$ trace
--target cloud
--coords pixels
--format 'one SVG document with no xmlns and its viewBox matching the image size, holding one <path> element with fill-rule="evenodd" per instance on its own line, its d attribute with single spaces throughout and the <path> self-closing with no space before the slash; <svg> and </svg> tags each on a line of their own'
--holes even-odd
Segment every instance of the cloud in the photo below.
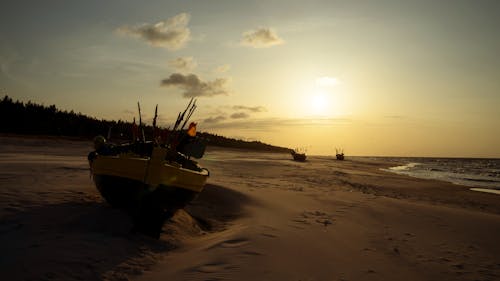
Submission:
<svg viewBox="0 0 500 281">
<path fill-rule="evenodd" d="M 222 115 L 218 115 L 220 116 L 210 117 L 203 120 L 204 123 L 218 123 L 226 119 L 226 117 Z"/>
<path fill-rule="evenodd" d="M 337 85 L 341 83 L 339 79 L 334 77 L 330 77 L 324 76 L 326 77 L 320 77 L 316 79 L 316 84 L 320 86 L 333 86 Z"/>
<path fill-rule="evenodd" d="M 155 24 L 150 24 L 148 23 L 137 26 L 129 27 L 131 26 L 123 26 L 118 29 L 118 32 L 140 38 L 146 41 L 151 45 L 155 47 L 163 47 L 173 51 L 184 47 L 191 37 L 190 30 L 187 26 L 190 19 L 190 15 L 186 13 L 182 13 L 163 21 L 161 21 Z"/>
<path fill-rule="evenodd" d="M 230 117 L 233 119 L 245 119 L 250 117 L 251 116 L 247 113 L 243 112 L 235 112 L 237 113 L 233 113 Z"/>
<path fill-rule="evenodd" d="M 214 122 L 210 124 L 206 123 L 205 127 L 208 129 L 236 129 L 267 132 L 273 130 L 277 130 L 281 128 L 291 128 L 298 127 L 302 128 L 311 127 L 323 127 L 330 128 L 333 126 L 343 124 L 352 123 L 352 119 L 340 118 L 271 118 L 255 119 L 249 118 L 251 119 L 236 119 L 230 122 Z M 224 119 L 218 120 L 220 121 L 226 120 Z"/>
<path fill-rule="evenodd" d="M 266 108 L 262 106 L 249 107 L 249 106 L 236 105 L 232 107 L 234 108 L 232 109 L 239 110 L 247 110 L 251 112 L 262 112 L 266 111 Z"/>
<path fill-rule="evenodd" d="M 213 71 L 216 73 L 224 73 L 228 71 L 231 67 L 230 65 L 226 64 L 219 66 Z"/>
<path fill-rule="evenodd" d="M 138 113 L 134 111 L 129 109 L 124 109 L 126 110 L 122 110 L 122 114 L 123 113 L 127 115 L 134 115 Z"/>
<path fill-rule="evenodd" d="M 0 76 L 4 75 L 8 78 L 12 80 L 18 80 L 13 73 L 13 69 L 16 64 L 23 63 L 23 60 L 21 56 L 14 48 L 10 46 L 9 42 L 0 38 Z"/>
<path fill-rule="evenodd" d="M 229 80 L 225 78 L 218 78 L 212 81 L 205 82 L 200 80 L 198 76 L 194 74 L 189 74 L 185 75 L 178 73 L 174 73 L 167 78 L 161 81 L 161 86 L 172 86 L 177 87 L 183 90 L 183 96 L 188 98 L 191 97 L 198 97 L 205 96 L 207 97 L 219 95 L 226 95 L 230 92 L 225 88 Z"/>
<path fill-rule="evenodd" d="M 279 37 L 273 29 L 267 28 L 262 27 L 254 30 L 247 31 L 243 33 L 243 37 L 240 43 L 245 46 L 249 46 L 255 48 L 264 48 L 271 47 L 277 45 L 283 44 L 284 40 Z"/>
<path fill-rule="evenodd" d="M 384 116 L 384 118 L 391 119 L 407 119 L 406 116 L 400 115 L 386 115 L 388 116 Z"/>
<path fill-rule="evenodd" d="M 251 107 L 247 106 L 239 105 L 232 106 L 220 106 L 214 111 L 210 113 L 210 117 L 204 120 L 205 123 L 210 123 L 211 127 L 226 126 L 231 123 L 225 123 L 221 121 L 226 121 L 230 119 L 236 120 L 237 119 L 243 120 L 244 119 L 248 119 L 252 117 L 251 113 L 267 111 L 264 107 L 260 106 Z"/>
<path fill-rule="evenodd" d="M 169 61 L 169 65 L 177 69 L 178 70 L 183 70 L 187 71 L 195 69 L 197 67 L 197 63 L 194 59 L 193 57 L 180 57 L 173 60 Z"/>
</svg>

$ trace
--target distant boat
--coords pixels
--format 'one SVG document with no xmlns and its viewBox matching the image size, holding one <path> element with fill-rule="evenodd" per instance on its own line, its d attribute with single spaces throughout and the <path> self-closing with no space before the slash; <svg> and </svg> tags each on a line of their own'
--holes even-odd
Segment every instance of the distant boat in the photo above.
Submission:
<svg viewBox="0 0 500 281">
<path fill-rule="evenodd" d="M 339 160 L 344 160 L 344 154 L 343 149 L 337 149 L 336 147 L 336 159 Z"/>
<path fill-rule="evenodd" d="M 293 150 L 291 150 L 291 154 L 293 158 L 294 161 L 303 162 L 305 162 L 307 157 L 304 150 L 304 152 L 301 152 L 301 150 L 297 149 Z"/>
</svg>

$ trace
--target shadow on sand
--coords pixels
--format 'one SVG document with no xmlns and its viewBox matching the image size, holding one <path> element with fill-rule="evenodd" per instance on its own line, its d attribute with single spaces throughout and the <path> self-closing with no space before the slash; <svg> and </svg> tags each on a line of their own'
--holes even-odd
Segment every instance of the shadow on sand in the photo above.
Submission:
<svg viewBox="0 0 500 281">
<path fill-rule="evenodd" d="M 220 186 L 208 184 L 201 194 L 185 210 L 179 210 L 163 227 L 164 232 L 159 240 L 131 233 L 133 224 L 132 219 L 126 212 L 113 208 L 102 202 L 71 202 L 34 208 L 5 217 L 0 219 L 0 247 L 2 251 L 0 258 L 0 269 L 5 280 L 99 280 L 106 279 L 110 280 L 127 279 L 127 275 L 138 274 L 155 263 L 161 254 L 177 247 L 179 242 L 187 236 L 195 236 L 207 231 L 217 231 L 223 229 L 228 222 L 244 214 L 243 207 L 251 201 L 246 196 L 233 190 Z"/>
</svg>

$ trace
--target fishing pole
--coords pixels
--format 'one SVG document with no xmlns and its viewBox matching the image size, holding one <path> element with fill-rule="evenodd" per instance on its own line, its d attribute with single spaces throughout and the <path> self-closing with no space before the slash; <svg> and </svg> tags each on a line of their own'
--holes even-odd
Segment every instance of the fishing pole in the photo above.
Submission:
<svg viewBox="0 0 500 281">
<path fill-rule="evenodd" d="M 158 107 L 158 103 L 155 108 L 155 112 L 153 120 L 153 131 L 156 127 L 156 123 L 158 114 L 157 116 Z"/>
<path fill-rule="evenodd" d="M 158 105 L 158 103 L 155 108 L 155 112 L 153 120 L 153 125 L 152 123 L 153 129 L 153 133 L 152 131 L 153 136 L 153 140 L 156 144 L 156 134 L 155 136 L 156 128 L 156 123 L 158 115 L 157 116 Z"/>
<path fill-rule="evenodd" d="M 190 118 L 192 115 L 197 106 L 196 105 L 196 100 L 194 100 L 194 102 L 189 111 L 185 121 L 184 122 L 180 130 L 182 131 Z"/>
<path fill-rule="evenodd" d="M 191 106 L 192 103 L 194 98 L 191 98 L 191 99 L 188 105 L 182 114 L 181 114 L 176 123 L 173 130 L 175 131 L 178 127 L 184 118 L 185 114 Z"/>
<path fill-rule="evenodd" d="M 145 138 L 144 129 L 142 125 L 142 118 L 141 113 L 140 104 L 138 101 L 138 105 L 139 119 L 139 127 L 142 133 L 142 141 L 145 142 Z"/>
</svg>

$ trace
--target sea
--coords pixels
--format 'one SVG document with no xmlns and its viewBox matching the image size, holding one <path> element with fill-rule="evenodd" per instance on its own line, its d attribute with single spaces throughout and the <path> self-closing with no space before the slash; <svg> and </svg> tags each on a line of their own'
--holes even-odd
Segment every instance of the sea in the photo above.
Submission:
<svg viewBox="0 0 500 281">
<path fill-rule="evenodd" d="M 463 186 L 471 187 L 471 190 L 485 192 L 500 194 L 500 159 L 483 159 L 461 158 L 413 158 L 391 157 L 378 157 L 376 158 L 388 162 L 393 162 L 394 166 L 383 170 L 398 174 L 410 176 L 418 178 L 440 180 Z"/>
</svg>

